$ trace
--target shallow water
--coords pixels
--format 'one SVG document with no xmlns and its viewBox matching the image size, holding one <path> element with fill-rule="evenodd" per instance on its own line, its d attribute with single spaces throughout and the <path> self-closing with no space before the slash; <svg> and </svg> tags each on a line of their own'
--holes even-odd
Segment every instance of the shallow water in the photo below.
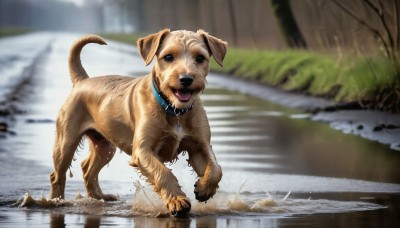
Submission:
<svg viewBox="0 0 400 228">
<path fill-rule="evenodd" d="M 161 226 L 194 227 L 347 227 L 395 227 L 400 225 L 400 172 L 398 168 L 400 161 L 400 154 L 387 146 L 352 135 L 346 135 L 325 124 L 308 120 L 300 111 L 286 108 L 252 97 L 227 90 L 214 82 L 218 76 L 210 74 L 208 88 L 203 98 L 211 126 L 213 147 L 224 174 L 218 193 L 206 203 L 198 203 L 194 200 L 193 187 L 196 177 L 186 163 L 186 157 L 181 157 L 176 164 L 170 165 L 184 191 L 192 201 L 192 212 L 190 218 L 178 219 L 169 217 L 162 202 L 128 164 L 129 158 L 125 153 L 118 153 L 100 175 L 100 184 L 105 192 L 119 195 L 119 201 L 107 202 L 84 198 L 85 191 L 79 164 L 88 153 L 85 145 L 76 155 L 71 170 L 72 177 L 67 180 L 66 201 L 49 201 L 49 175 L 52 170 L 52 149 L 55 129 L 54 122 L 56 114 L 71 88 L 67 72 L 66 60 L 69 46 L 77 36 L 69 34 L 47 34 L 43 42 L 51 42 L 51 47 L 40 62 L 32 79 L 34 87 L 29 97 L 22 101 L 26 114 L 18 114 L 11 123 L 14 134 L 4 134 L 0 140 L 0 227 L 108 227 L 157 227 Z M 110 74 L 140 75 L 148 71 L 132 47 L 111 43 L 109 46 L 90 45 L 84 49 L 82 61 L 89 75 Z M 13 45 L 30 40 L 28 35 L 25 41 L 17 40 Z"/>
</svg>

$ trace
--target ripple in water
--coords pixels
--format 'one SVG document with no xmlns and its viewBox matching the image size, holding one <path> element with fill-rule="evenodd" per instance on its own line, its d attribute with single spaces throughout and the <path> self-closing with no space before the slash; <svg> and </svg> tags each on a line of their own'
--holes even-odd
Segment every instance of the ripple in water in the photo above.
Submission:
<svg viewBox="0 0 400 228">
<path fill-rule="evenodd" d="M 381 205 L 359 201 L 341 201 L 322 199 L 301 199 L 291 198 L 290 192 L 285 195 L 265 193 L 256 193 L 244 192 L 240 193 L 218 192 L 214 197 L 205 203 L 201 203 L 191 198 L 192 204 L 191 216 L 196 217 L 214 215 L 239 216 L 261 216 L 282 217 L 300 214 L 330 213 L 375 210 L 387 208 Z M 27 193 L 13 205 L 22 208 L 42 211 L 51 210 L 52 212 L 94 215 L 102 215 L 126 217 L 138 216 L 157 217 L 168 217 L 169 214 L 159 196 L 154 192 L 150 186 L 142 186 L 139 182 L 135 182 L 135 195 L 133 201 L 120 196 L 120 200 L 113 202 L 107 202 L 90 198 L 85 198 L 79 192 L 74 199 L 47 199 L 43 195 L 36 199 L 31 194 Z"/>
</svg>

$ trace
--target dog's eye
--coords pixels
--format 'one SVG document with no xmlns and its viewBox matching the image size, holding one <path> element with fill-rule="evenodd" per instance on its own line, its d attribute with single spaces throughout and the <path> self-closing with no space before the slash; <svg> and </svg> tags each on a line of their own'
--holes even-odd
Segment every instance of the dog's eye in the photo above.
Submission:
<svg viewBox="0 0 400 228">
<path fill-rule="evenodd" d="M 196 62 L 199 63 L 203 63 L 205 59 L 206 58 L 202 55 L 198 55 L 195 59 Z"/>
<path fill-rule="evenodd" d="M 170 62 L 171 62 L 175 59 L 174 58 L 172 54 L 168 54 L 163 57 L 165 61 Z"/>
</svg>

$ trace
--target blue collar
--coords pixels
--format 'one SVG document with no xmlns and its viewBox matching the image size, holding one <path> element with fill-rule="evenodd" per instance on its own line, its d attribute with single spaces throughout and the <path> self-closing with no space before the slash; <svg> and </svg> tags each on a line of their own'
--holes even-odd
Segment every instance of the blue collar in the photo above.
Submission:
<svg viewBox="0 0 400 228">
<path fill-rule="evenodd" d="M 157 101 L 166 112 L 171 115 L 176 116 L 180 116 L 193 109 L 194 104 L 193 103 L 190 107 L 181 109 L 175 108 L 168 100 L 162 92 L 157 89 L 153 78 L 152 81 L 152 90 L 153 94 Z"/>
</svg>

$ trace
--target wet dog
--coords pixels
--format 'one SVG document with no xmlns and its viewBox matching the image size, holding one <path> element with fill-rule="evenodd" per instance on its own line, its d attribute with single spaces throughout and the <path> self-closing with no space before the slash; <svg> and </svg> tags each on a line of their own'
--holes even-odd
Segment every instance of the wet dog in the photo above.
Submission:
<svg viewBox="0 0 400 228">
<path fill-rule="evenodd" d="M 99 171 L 113 158 L 117 147 L 131 156 L 130 164 L 146 177 L 160 196 L 171 214 L 177 216 L 185 215 L 190 211 L 191 205 L 190 200 L 181 189 L 175 176 L 163 163 L 174 161 L 181 152 L 186 151 L 189 157 L 188 162 L 199 177 L 194 189 L 195 196 L 198 201 L 206 201 L 215 194 L 223 172 L 217 162 L 210 143 L 210 129 L 207 117 L 199 95 L 205 88 L 211 55 L 221 67 L 227 50 L 227 43 L 201 30 L 196 32 L 186 31 L 172 31 L 166 29 L 140 39 L 137 43 L 140 54 L 148 66 L 155 58 L 155 63 L 149 75 L 138 78 L 119 76 L 106 76 L 89 78 L 80 61 L 81 50 L 88 43 L 107 44 L 101 37 L 94 35 L 85 36 L 76 41 L 71 48 L 69 58 L 69 67 L 73 90 L 59 112 L 56 123 L 56 136 L 53 153 L 54 171 L 50 176 L 51 184 L 50 198 L 64 198 L 66 174 L 79 144 L 85 135 L 89 139 L 90 151 L 88 156 L 81 164 L 88 197 L 107 200 L 117 200 L 116 196 L 103 193 L 99 185 L 98 178 Z"/>
</svg>

